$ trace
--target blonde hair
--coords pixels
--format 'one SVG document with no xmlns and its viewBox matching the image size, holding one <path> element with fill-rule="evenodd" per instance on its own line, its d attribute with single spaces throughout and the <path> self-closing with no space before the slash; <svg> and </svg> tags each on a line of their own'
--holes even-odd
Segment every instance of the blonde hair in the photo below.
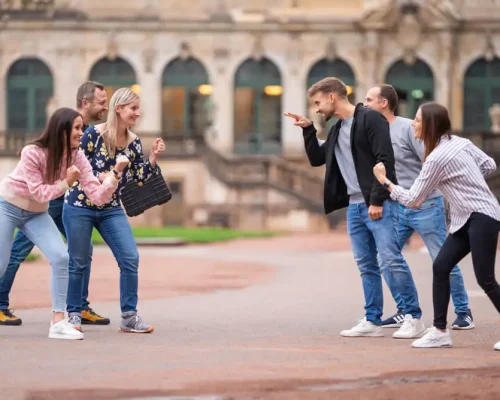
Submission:
<svg viewBox="0 0 500 400">
<path fill-rule="evenodd" d="M 126 106 L 140 97 L 129 88 L 119 88 L 113 95 L 109 103 L 109 110 L 105 130 L 101 133 L 109 156 L 113 158 L 115 154 L 116 149 L 118 122 L 118 115 L 114 108 L 117 106 Z M 127 129 L 127 139 L 129 134 Z"/>
</svg>

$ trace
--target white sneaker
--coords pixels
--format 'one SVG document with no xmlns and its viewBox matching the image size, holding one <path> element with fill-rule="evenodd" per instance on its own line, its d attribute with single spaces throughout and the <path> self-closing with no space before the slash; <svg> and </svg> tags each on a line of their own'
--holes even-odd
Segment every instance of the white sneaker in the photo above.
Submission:
<svg viewBox="0 0 500 400">
<path fill-rule="evenodd" d="M 497 342 L 494 346 L 494 350 L 499 351 L 500 351 L 500 342 Z"/>
<path fill-rule="evenodd" d="M 420 319 L 413 318 L 410 314 L 406 314 L 404 318 L 402 326 L 397 331 L 393 333 L 392 338 L 406 339 L 417 338 L 424 334 L 426 330 L 426 327 Z"/>
<path fill-rule="evenodd" d="M 382 337 L 383 333 L 381 327 L 373 324 L 372 322 L 368 321 L 365 318 L 361 320 L 351 329 L 342 331 L 340 334 L 345 337 Z"/>
<path fill-rule="evenodd" d="M 78 340 L 82 340 L 84 336 L 81 332 L 77 330 L 65 319 L 56 323 L 51 323 L 48 337 L 54 339 Z"/>
<path fill-rule="evenodd" d="M 451 337 L 448 329 L 446 329 L 446 332 L 442 332 L 434 327 L 428 329 L 425 335 L 421 338 L 416 340 L 412 343 L 412 347 L 419 348 L 429 348 L 452 347 L 452 342 Z"/>
</svg>

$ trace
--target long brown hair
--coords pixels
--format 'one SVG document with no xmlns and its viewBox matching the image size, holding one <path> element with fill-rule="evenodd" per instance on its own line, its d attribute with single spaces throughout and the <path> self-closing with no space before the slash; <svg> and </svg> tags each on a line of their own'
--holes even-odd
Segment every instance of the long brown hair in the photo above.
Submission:
<svg viewBox="0 0 500 400">
<path fill-rule="evenodd" d="M 60 179 L 61 171 L 63 165 L 68 168 L 72 162 L 71 135 L 75 118 L 82 115 L 75 110 L 68 108 L 60 108 L 54 112 L 49 121 L 45 130 L 40 137 L 28 144 L 34 145 L 47 150 L 47 163 L 45 179 L 46 183 L 51 184 Z"/>
<path fill-rule="evenodd" d="M 424 143 L 425 149 L 425 154 L 424 161 L 428 156 L 437 146 L 443 135 L 445 135 L 449 138 L 451 138 L 451 123 L 447 109 L 443 106 L 435 102 L 423 103 L 420 107 L 422 122 L 421 137 Z"/>
</svg>

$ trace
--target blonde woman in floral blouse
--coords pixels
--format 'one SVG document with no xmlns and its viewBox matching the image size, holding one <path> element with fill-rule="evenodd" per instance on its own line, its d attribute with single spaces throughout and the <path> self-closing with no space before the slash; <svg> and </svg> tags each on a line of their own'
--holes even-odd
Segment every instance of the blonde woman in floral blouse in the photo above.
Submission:
<svg viewBox="0 0 500 400">
<path fill-rule="evenodd" d="M 82 295 L 85 270 L 89 267 L 90 238 L 95 227 L 112 251 L 120 269 L 120 302 L 122 317 L 120 328 L 122 332 L 151 333 L 155 328 L 144 323 L 137 313 L 138 291 L 138 276 L 139 256 L 136 243 L 129 223 L 120 203 L 120 189 L 130 180 L 145 181 L 154 174 L 162 173 L 156 162 L 157 157 L 165 148 L 162 139 L 155 139 L 148 159 L 144 160 L 141 140 L 129 130 L 140 116 L 140 98 L 128 88 L 121 88 L 115 92 L 110 101 L 108 118 L 106 123 L 90 127 L 85 132 L 81 140 L 80 145 L 100 182 L 112 174 L 120 179 L 118 189 L 107 204 L 96 206 L 84 193 L 78 180 L 66 194 L 63 215 L 63 219 L 67 232 L 68 249 L 70 257 L 69 268 L 69 282 L 67 304 L 69 320 L 77 329 L 81 330 Z M 117 158 L 124 156 L 129 159 L 129 166 L 120 173 L 114 169 Z"/>
</svg>

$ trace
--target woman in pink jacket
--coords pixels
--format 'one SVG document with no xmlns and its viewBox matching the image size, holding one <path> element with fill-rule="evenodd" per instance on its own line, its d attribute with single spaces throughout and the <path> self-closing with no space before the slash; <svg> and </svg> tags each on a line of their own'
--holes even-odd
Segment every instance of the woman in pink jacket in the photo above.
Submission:
<svg viewBox="0 0 500 400">
<path fill-rule="evenodd" d="M 14 231 L 18 227 L 44 253 L 51 265 L 51 287 L 53 315 L 48 338 L 61 339 L 83 339 L 82 333 L 74 329 L 65 318 L 65 314 L 68 280 L 68 256 L 67 249 L 55 224 L 47 212 L 49 201 L 59 197 L 78 180 L 89 198 L 96 204 L 103 204 L 109 201 L 118 184 L 118 179 L 111 174 L 101 183 L 93 174 L 91 166 L 83 153 L 78 150 L 82 134 L 83 120 L 78 112 L 69 108 L 60 108 L 53 114 L 44 133 L 36 140 L 23 148 L 20 160 L 13 172 L 0 182 L 0 278 L 4 276 L 9 260 Z M 115 167 L 118 173 L 129 163 L 125 156 Z"/>
</svg>

